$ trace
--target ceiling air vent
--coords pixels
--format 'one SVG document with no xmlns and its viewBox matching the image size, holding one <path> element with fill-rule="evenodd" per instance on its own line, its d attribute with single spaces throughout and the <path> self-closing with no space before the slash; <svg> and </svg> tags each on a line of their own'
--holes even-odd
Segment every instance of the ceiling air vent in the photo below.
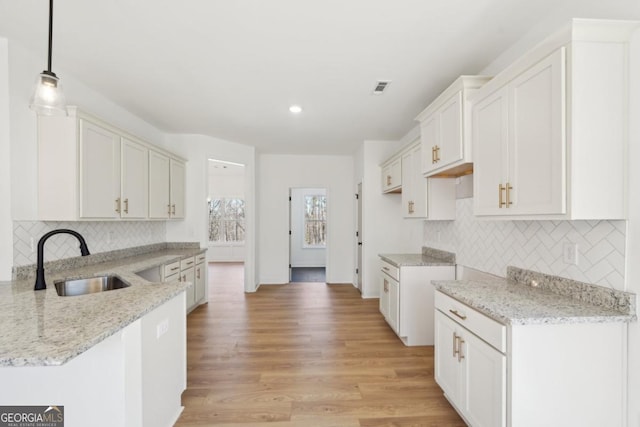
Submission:
<svg viewBox="0 0 640 427">
<path fill-rule="evenodd" d="M 373 92 L 374 95 L 382 95 L 385 90 L 391 82 L 392 81 L 383 81 L 381 80 L 377 82 Z"/>
</svg>

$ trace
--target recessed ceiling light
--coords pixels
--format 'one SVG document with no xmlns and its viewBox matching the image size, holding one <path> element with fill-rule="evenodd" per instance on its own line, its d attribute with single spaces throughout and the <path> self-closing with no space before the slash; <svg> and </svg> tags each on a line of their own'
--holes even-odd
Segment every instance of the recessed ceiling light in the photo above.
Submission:
<svg viewBox="0 0 640 427">
<path fill-rule="evenodd" d="M 302 112 L 302 107 L 298 105 L 293 105 L 289 107 L 289 110 L 291 113 L 298 114 Z"/>
</svg>

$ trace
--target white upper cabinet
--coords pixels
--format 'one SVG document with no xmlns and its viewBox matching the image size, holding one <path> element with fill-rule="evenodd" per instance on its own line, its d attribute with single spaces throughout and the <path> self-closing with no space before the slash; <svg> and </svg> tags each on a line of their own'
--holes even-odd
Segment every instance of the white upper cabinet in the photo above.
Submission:
<svg viewBox="0 0 640 427">
<path fill-rule="evenodd" d="M 122 158 L 121 162 L 122 174 L 121 207 L 121 217 L 132 219 L 140 219 L 147 218 L 148 214 L 148 193 L 149 171 L 149 149 L 142 145 L 124 138 L 122 144 Z"/>
<path fill-rule="evenodd" d="M 79 182 L 80 192 L 80 217 L 89 219 L 94 218 L 118 218 L 120 214 L 120 188 L 121 184 L 120 175 L 120 139 L 119 135 L 91 122 L 80 120 L 80 178 Z"/>
<path fill-rule="evenodd" d="M 149 217 L 155 219 L 180 219 L 185 217 L 185 166 L 184 162 L 179 161 L 157 152 L 151 151 L 149 155 Z"/>
<path fill-rule="evenodd" d="M 421 168 L 422 162 L 422 150 L 419 142 L 404 151 L 401 157 L 402 161 L 402 209 L 404 218 L 420 218 L 432 220 L 455 220 L 455 178 L 425 178 L 422 174 Z"/>
<path fill-rule="evenodd" d="M 184 218 L 184 187 L 181 191 L 177 186 L 184 185 L 184 161 L 170 153 L 150 145 L 98 119 L 80 111 L 75 107 L 68 107 L 69 116 L 63 117 L 38 116 L 38 219 L 56 221 L 138 219 L 159 218 L 149 214 L 150 194 L 150 153 L 156 153 L 166 158 L 167 177 L 163 184 L 168 198 L 164 208 L 168 216 L 169 194 L 181 194 L 180 202 L 175 205 L 181 213 L 180 218 Z M 174 188 L 170 189 L 169 160 L 176 164 L 175 169 L 180 171 L 180 178 L 174 182 Z"/>
<path fill-rule="evenodd" d="M 565 169 L 564 135 L 562 121 L 565 102 L 564 92 L 565 60 L 564 47 L 531 68 L 507 85 L 474 105 L 473 137 L 477 147 L 474 173 L 476 214 L 501 214 L 506 211 L 510 214 L 564 214 L 566 210 L 564 187 Z"/>
<path fill-rule="evenodd" d="M 400 156 L 395 157 L 390 159 L 381 165 L 382 170 L 381 181 L 381 187 L 383 193 L 401 192 L 402 182 L 402 175 L 403 175 Z"/>
<path fill-rule="evenodd" d="M 455 81 L 415 119 L 420 121 L 422 152 L 421 172 L 426 176 L 445 174 L 453 176 L 458 175 L 467 170 L 471 169 L 472 156 L 470 132 L 470 105 L 467 99 L 470 94 L 490 80 L 490 77 L 482 76 L 461 76 Z"/>
<path fill-rule="evenodd" d="M 624 192 L 627 174 L 626 159 L 627 146 L 628 38 L 639 23 L 586 20 L 573 20 L 570 26 L 546 40 L 502 72 L 471 96 L 474 158 L 474 214 L 482 216 L 490 216 L 508 219 L 624 219 L 626 215 L 626 200 Z"/>
<path fill-rule="evenodd" d="M 184 218 L 185 214 L 185 199 L 186 177 L 185 164 L 172 158 L 170 164 L 170 189 L 171 217 L 177 219 Z"/>
</svg>

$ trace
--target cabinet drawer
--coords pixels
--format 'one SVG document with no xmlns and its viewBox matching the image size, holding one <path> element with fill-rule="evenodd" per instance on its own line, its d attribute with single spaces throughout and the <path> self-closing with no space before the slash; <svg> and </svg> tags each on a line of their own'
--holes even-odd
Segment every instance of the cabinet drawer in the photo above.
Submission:
<svg viewBox="0 0 640 427">
<path fill-rule="evenodd" d="M 400 280 L 400 269 L 397 267 L 388 262 L 381 260 L 381 270 L 397 281 Z"/>
<path fill-rule="evenodd" d="M 435 308 L 479 337 L 500 351 L 506 353 L 506 326 L 501 324 L 470 307 L 436 290 L 435 295 Z"/>
<path fill-rule="evenodd" d="M 180 270 L 184 270 L 188 268 L 193 267 L 195 263 L 195 258 L 193 257 L 187 257 L 189 258 L 185 258 L 180 261 Z"/>
<path fill-rule="evenodd" d="M 176 261 L 169 264 L 164 265 L 164 273 L 163 277 L 166 282 L 168 277 L 173 275 L 179 273 L 180 269 L 180 261 Z"/>
<path fill-rule="evenodd" d="M 196 255 L 196 259 L 195 263 L 198 264 L 204 263 L 206 260 L 206 253 L 204 253 Z"/>
</svg>

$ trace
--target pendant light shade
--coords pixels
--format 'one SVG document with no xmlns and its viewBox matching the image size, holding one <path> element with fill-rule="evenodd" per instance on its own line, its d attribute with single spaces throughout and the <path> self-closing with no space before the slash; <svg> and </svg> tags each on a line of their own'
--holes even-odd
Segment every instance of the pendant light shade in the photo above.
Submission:
<svg viewBox="0 0 640 427">
<path fill-rule="evenodd" d="M 51 71 L 52 53 L 53 15 L 53 0 L 49 0 L 49 33 L 48 56 L 48 68 L 37 76 L 32 96 L 30 100 L 30 108 L 39 114 L 46 115 L 66 115 L 66 103 L 60 79 Z"/>
</svg>

